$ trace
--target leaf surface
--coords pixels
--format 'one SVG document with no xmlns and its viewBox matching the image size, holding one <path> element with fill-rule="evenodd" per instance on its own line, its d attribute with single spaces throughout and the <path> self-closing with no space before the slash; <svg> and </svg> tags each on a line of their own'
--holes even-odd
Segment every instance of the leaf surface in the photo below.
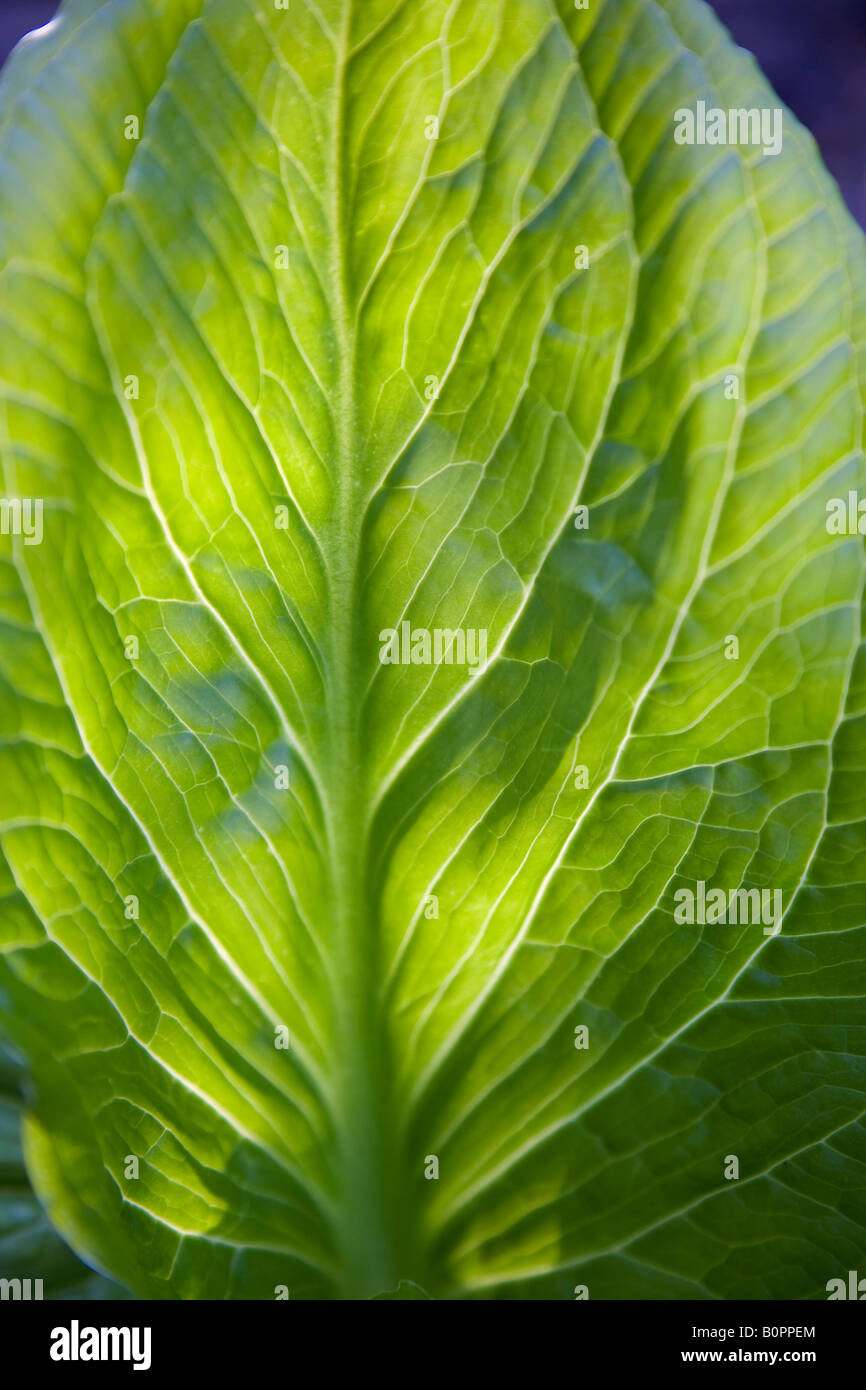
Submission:
<svg viewBox="0 0 866 1390">
<path fill-rule="evenodd" d="M 30 1280 L 29 1297 L 59 1300 L 116 1300 L 128 1297 L 124 1290 L 83 1265 L 56 1234 L 28 1183 L 20 1142 L 21 1080 L 19 1069 L 4 1050 L 0 1050 L 0 1269 L 2 1278 L 22 1281 L 22 1296 L 27 1288 L 23 1281 Z"/>
<path fill-rule="evenodd" d="M 45 498 L 43 544 L 4 535 L 0 581 L 1 994 L 7 1031 L 30 1062 L 35 1099 L 26 1127 L 27 1166 L 51 1217 L 75 1249 L 146 1298 L 401 1297 L 401 1286 L 437 1298 L 596 1298 L 810 1298 L 857 1260 L 864 1224 L 866 874 L 862 537 L 828 534 L 826 503 L 864 486 L 864 249 L 806 135 L 786 111 L 783 153 L 674 143 L 677 108 L 778 106 L 756 69 L 697 0 L 520 0 L 293 0 L 287 12 L 253 0 L 84 0 L 17 53 L 0 84 L 0 441 L 5 496 Z M 678 924 L 676 893 L 700 884 L 782 892 L 782 927 Z M 383 633 L 476 633 L 485 661 L 383 664 Z"/>
</svg>

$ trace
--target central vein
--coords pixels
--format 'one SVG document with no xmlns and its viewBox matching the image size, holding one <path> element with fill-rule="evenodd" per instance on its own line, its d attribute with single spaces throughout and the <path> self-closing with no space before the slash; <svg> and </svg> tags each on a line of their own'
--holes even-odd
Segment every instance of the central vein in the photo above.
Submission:
<svg viewBox="0 0 866 1390">
<path fill-rule="evenodd" d="M 325 772 L 334 935 L 335 993 L 334 1065 L 337 1083 L 337 1158 L 340 1187 L 339 1228 L 336 1234 L 345 1297 L 366 1297 L 391 1289 L 410 1272 L 400 1266 L 406 1223 L 401 1218 L 400 1182 L 391 1111 L 391 1069 L 387 1035 L 381 1010 L 377 892 L 370 875 L 368 847 L 368 793 L 360 699 L 363 671 L 359 604 L 363 521 L 360 450 L 355 387 L 356 334 L 348 263 L 349 229 L 346 213 L 345 84 L 351 4 L 346 0 L 335 70 L 330 177 L 331 184 L 330 271 L 337 391 L 333 406 L 337 444 L 334 465 L 335 509 L 329 525 L 330 570 L 328 756 Z"/>
</svg>

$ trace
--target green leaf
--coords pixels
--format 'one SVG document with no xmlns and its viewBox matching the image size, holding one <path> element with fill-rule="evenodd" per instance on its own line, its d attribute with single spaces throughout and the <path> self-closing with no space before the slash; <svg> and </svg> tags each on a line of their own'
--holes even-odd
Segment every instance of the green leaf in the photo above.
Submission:
<svg viewBox="0 0 866 1390">
<path fill-rule="evenodd" d="M 33 1082 L 25 1152 L 34 1188 L 72 1248 L 144 1297 L 168 1298 L 371 1297 L 409 1283 L 438 1298 L 727 1298 L 815 1298 L 862 1257 L 865 1218 L 866 670 L 862 644 L 863 536 L 828 531 L 827 503 L 864 491 L 865 250 L 808 138 L 785 111 L 783 149 L 676 143 L 678 109 L 778 107 L 759 73 L 698 0 L 368 0 L 104 0 L 89 0 L 18 52 L 0 85 L 0 443 L 5 498 L 44 499 L 44 535 L 2 537 L 0 733 L 0 1006 Z M 701 886 L 782 894 L 781 927 L 677 921 L 677 905 Z M 423 641 L 460 629 L 450 662 L 400 663 L 403 623 Z"/>
<path fill-rule="evenodd" d="M 20 1143 L 21 1096 L 18 1070 L 6 1052 L 0 1047 L 0 1279 L 30 1281 L 31 1298 L 40 1292 L 43 1299 L 84 1300 L 116 1300 L 128 1297 L 124 1290 L 82 1264 L 53 1230 L 28 1184 Z"/>
<path fill-rule="evenodd" d="M 372 1296 L 371 1301 L 430 1301 L 430 1295 L 416 1284 L 409 1281 L 401 1281 L 396 1289 L 392 1291 L 380 1293 Z"/>
</svg>

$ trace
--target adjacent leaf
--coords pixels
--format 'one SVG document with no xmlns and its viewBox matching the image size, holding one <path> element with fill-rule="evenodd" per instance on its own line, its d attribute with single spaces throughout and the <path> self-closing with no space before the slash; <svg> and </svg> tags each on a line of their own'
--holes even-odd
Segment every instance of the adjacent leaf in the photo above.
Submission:
<svg viewBox="0 0 866 1390">
<path fill-rule="evenodd" d="M 20 1083 L 17 1069 L 4 1051 L 0 1050 L 0 1278 L 22 1281 L 21 1292 L 27 1291 L 25 1281 L 30 1280 L 30 1298 L 81 1300 L 121 1299 L 127 1296 L 116 1284 L 98 1275 L 81 1263 L 55 1233 L 28 1185 L 20 1144 Z"/>
<path fill-rule="evenodd" d="M 401 1281 L 397 1288 L 393 1291 L 372 1295 L 372 1301 L 430 1301 L 430 1296 L 416 1284 L 409 1281 Z"/>
<path fill-rule="evenodd" d="M 862 645 L 863 537 L 827 530 L 827 503 L 863 489 L 864 249 L 808 139 L 785 112 L 783 150 L 676 143 L 677 109 L 777 107 L 775 96 L 698 0 L 364 0 L 103 0 L 82 0 L 16 55 L 0 87 L 0 439 L 5 497 L 44 499 L 44 537 L 3 537 L 0 812 L 3 1024 L 29 1062 L 35 1099 L 26 1127 L 27 1165 L 41 1199 L 72 1247 L 146 1298 L 374 1297 L 410 1286 L 440 1298 L 667 1298 L 815 1298 L 863 1255 L 866 672 Z M 782 928 L 677 922 L 677 895 L 701 885 L 782 893 Z M 464 662 L 401 663 L 403 634 L 461 631 Z"/>
</svg>

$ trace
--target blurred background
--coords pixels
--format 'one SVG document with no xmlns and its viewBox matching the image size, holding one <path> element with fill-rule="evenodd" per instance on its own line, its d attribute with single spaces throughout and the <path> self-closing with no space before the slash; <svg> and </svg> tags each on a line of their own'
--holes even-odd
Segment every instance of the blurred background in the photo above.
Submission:
<svg viewBox="0 0 866 1390">
<path fill-rule="evenodd" d="M 855 216 L 866 228 L 866 0 L 707 0 L 741 45 L 753 52 L 779 95 L 816 137 L 828 167 L 837 179 Z M 58 9 L 58 0 L 0 0 L 0 62 L 24 33 L 47 22 Z"/>
</svg>

